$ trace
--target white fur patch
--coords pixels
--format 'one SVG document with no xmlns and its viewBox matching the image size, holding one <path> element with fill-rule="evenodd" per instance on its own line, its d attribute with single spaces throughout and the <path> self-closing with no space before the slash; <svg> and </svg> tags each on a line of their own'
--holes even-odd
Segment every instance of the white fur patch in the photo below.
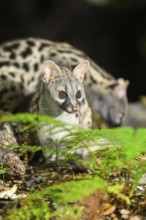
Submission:
<svg viewBox="0 0 146 220">
<path fill-rule="evenodd" d="M 69 134 L 69 131 L 67 131 L 68 128 L 70 131 L 71 127 L 69 125 L 78 125 L 79 123 L 79 118 L 74 114 L 70 114 L 66 112 L 64 112 L 59 116 L 55 118 L 67 124 L 68 125 L 66 130 L 64 128 L 60 127 L 52 129 L 51 130 L 52 125 L 48 124 L 47 124 L 44 122 L 40 123 L 39 127 L 41 127 L 38 130 L 38 134 L 39 140 L 41 144 L 42 145 L 47 147 L 48 144 L 47 143 L 48 139 L 52 139 L 54 141 L 62 139 L 64 137 Z"/>
</svg>

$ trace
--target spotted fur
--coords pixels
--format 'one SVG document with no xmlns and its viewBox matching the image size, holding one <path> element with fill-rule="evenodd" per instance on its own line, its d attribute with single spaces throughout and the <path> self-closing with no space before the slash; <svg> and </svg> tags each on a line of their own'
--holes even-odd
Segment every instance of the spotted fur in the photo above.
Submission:
<svg viewBox="0 0 146 220">
<path fill-rule="evenodd" d="M 23 100 L 28 101 L 35 92 L 41 76 L 42 74 L 42 70 L 41 68 L 44 61 L 49 59 L 54 61 L 59 65 L 64 65 L 69 64 L 75 66 L 79 63 L 86 59 L 90 61 L 91 66 L 90 69 L 86 75 L 84 82 L 87 98 L 94 112 L 99 112 L 105 121 L 112 125 L 120 125 L 123 121 L 126 115 L 127 111 L 127 97 L 126 93 L 128 84 L 128 82 L 122 79 L 115 79 L 114 77 L 107 73 L 90 59 L 86 54 L 79 50 L 66 43 L 57 43 L 52 41 L 40 39 L 30 38 L 25 39 L 17 40 L 10 42 L 5 43 L 0 46 L 0 108 L 14 112 L 19 111 L 24 111 L 26 106 Z"/>
</svg>

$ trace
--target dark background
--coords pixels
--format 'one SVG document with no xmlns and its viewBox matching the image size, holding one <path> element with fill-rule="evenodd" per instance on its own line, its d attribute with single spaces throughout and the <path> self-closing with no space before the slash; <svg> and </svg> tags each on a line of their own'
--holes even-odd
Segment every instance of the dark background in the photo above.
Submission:
<svg viewBox="0 0 146 220">
<path fill-rule="evenodd" d="M 28 36 L 45 38 L 56 41 L 65 41 L 70 43 L 80 49 L 84 51 L 95 61 L 102 67 L 111 73 L 116 77 L 122 77 L 130 80 L 130 85 L 128 91 L 128 96 L 130 101 L 137 101 L 141 95 L 146 95 L 146 0 L 94 0 L 95 4 L 90 0 L 23 0 L 0 0 L 0 42 L 6 41 L 19 38 L 23 38 Z"/>
</svg>

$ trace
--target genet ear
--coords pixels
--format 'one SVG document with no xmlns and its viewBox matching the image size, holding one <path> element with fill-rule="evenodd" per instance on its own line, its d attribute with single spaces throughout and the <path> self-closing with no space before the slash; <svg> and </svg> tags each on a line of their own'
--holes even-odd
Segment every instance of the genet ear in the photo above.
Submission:
<svg viewBox="0 0 146 220">
<path fill-rule="evenodd" d="M 85 60 L 82 62 L 78 65 L 77 65 L 73 71 L 74 76 L 80 80 L 82 82 L 85 76 L 85 73 L 87 73 L 89 69 L 90 65 L 89 61 Z"/>
<path fill-rule="evenodd" d="M 125 98 L 127 94 L 127 88 L 129 84 L 129 81 L 127 80 L 125 81 L 124 79 L 120 78 L 116 81 L 118 82 L 117 85 L 114 86 L 113 91 L 113 95 L 114 95 L 120 99 Z"/>
<path fill-rule="evenodd" d="M 46 61 L 43 65 L 43 70 L 44 74 L 42 79 L 45 83 L 49 83 L 50 81 L 50 80 L 61 77 L 62 75 L 62 73 L 60 67 L 54 62 L 50 60 Z"/>
</svg>

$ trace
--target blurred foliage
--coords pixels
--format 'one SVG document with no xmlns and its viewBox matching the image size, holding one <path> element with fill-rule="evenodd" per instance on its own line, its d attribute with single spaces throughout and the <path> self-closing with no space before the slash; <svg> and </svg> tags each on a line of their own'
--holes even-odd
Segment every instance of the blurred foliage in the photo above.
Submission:
<svg viewBox="0 0 146 220">
<path fill-rule="evenodd" d="M 141 177 L 146 171 L 146 160 L 138 160 L 137 158 L 146 153 L 146 129 L 134 129 L 126 127 L 120 128 L 96 130 L 82 130 L 74 126 L 70 126 L 51 118 L 47 116 L 42 116 L 26 114 L 17 114 L 15 115 L 9 115 L 0 119 L 1 123 L 7 122 L 24 123 L 24 130 L 31 128 L 37 129 L 38 125 L 41 121 L 51 124 L 51 130 L 59 127 L 60 129 L 68 131 L 68 135 L 58 140 L 58 144 L 63 141 L 64 147 L 59 149 L 57 153 L 55 148 L 53 153 L 63 157 L 64 164 L 69 160 L 73 160 L 83 165 L 90 172 L 85 175 L 83 174 L 71 176 L 71 178 L 62 183 L 62 182 L 55 183 L 48 187 L 37 192 L 35 191 L 22 201 L 22 203 L 20 207 L 10 211 L 6 218 L 7 220 L 15 218 L 17 220 L 31 219 L 44 220 L 53 219 L 57 220 L 66 219 L 81 219 L 85 207 L 81 205 L 84 200 L 90 200 L 90 197 L 95 193 L 103 192 L 107 195 L 111 195 L 115 198 L 124 203 L 130 205 L 132 197 L 135 191 Z M 86 151 L 86 156 L 87 160 L 83 160 L 81 156 L 84 151 Z M 24 149 L 29 151 L 30 146 Z M 48 137 L 50 131 L 48 129 Z M 50 150 L 53 151 L 54 147 Z"/>
</svg>

